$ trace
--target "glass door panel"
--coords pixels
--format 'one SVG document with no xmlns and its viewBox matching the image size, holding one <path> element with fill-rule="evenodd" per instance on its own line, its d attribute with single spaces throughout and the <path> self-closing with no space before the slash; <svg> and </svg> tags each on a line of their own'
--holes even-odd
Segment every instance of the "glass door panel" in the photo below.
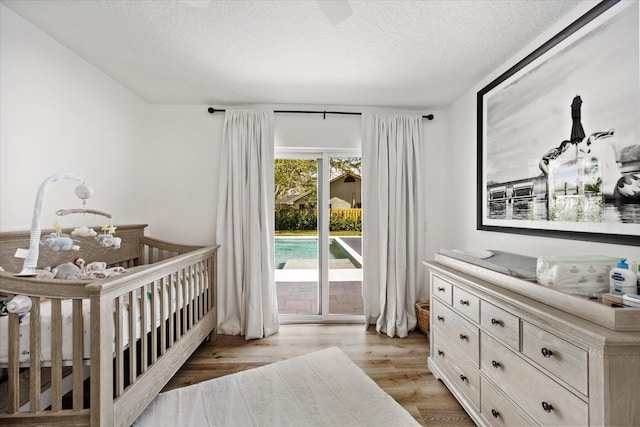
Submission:
<svg viewBox="0 0 640 427">
<path fill-rule="evenodd" d="M 275 279 L 279 313 L 291 315 L 321 315 L 321 290 L 319 278 L 318 219 L 317 195 L 318 191 L 318 159 L 283 158 L 275 160 L 274 165 L 275 236 Z"/>
<path fill-rule="evenodd" d="M 362 234 L 361 163 L 361 157 L 329 157 L 330 177 L 328 196 L 329 240 L 329 270 L 328 277 L 329 283 L 328 296 L 329 314 L 358 315 L 363 315 L 362 288 Z"/>
</svg>

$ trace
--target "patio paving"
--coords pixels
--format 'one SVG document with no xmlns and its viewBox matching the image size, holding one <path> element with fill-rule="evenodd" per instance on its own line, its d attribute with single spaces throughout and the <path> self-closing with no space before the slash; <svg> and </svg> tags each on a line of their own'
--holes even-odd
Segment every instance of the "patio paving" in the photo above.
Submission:
<svg viewBox="0 0 640 427">
<path fill-rule="evenodd" d="M 348 245 L 360 255 L 362 256 L 362 238 L 360 237 L 341 237 L 341 240 L 345 242 Z"/>
<path fill-rule="evenodd" d="M 316 282 L 276 282 L 277 289 L 278 309 L 280 314 L 317 314 L 317 298 L 318 294 Z M 362 281 L 340 281 L 338 282 L 330 282 L 329 295 L 329 314 L 363 314 L 362 289 Z"/>
</svg>

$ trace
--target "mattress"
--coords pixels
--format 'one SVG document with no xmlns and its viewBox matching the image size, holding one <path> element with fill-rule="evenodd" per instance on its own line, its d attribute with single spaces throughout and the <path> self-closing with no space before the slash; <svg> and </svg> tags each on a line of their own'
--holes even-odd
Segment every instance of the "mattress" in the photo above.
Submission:
<svg viewBox="0 0 640 427">
<path fill-rule="evenodd" d="M 170 280 L 168 285 L 156 287 L 155 304 L 156 312 L 155 327 L 160 326 L 160 292 L 163 291 L 165 320 L 178 309 L 183 307 L 183 294 L 176 292 L 175 280 Z M 51 361 L 51 334 L 52 306 L 50 300 L 42 300 L 40 305 L 41 331 L 41 348 L 40 361 L 45 362 Z M 62 355 L 63 361 L 70 361 L 73 357 L 73 346 L 72 331 L 73 327 L 72 306 L 72 300 L 65 300 L 61 302 L 62 326 Z M 30 332 L 31 316 L 28 312 L 20 321 L 19 328 L 19 362 L 26 362 L 30 361 Z M 135 339 L 140 339 L 142 325 L 140 305 L 144 302 L 146 310 L 146 333 L 151 331 L 151 292 L 147 291 L 144 299 L 138 294 L 136 300 L 136 312 Z M 83 300 L 83 359 L 90 359 L 90 300 Z M 0 321 L 0 365 L 8 363 L 8 316 L 1 316 Z M 126 296 L 122 298 L 121 311 L 123 318 L 123 335 L 122 344 L 123 348 L 127 348 L 130 342 L 129 325 L 129 312 L 131 305 Z M 173 288 L 172 292 L 171 310 L 169 310 L 169 287 Z M 190 281 L 190 295 L 194 295 L 194 281 Z M 114 330 L 112 330 L 114 352 L 116 347 L 116 339 Z"/>
<path fill-rule="evenodd" d="M 443 249 L 439 251 L 440 254 L 498 272 L 526 280 L 536 281 L 536 277 L 537 258 L 530 257 L 496 250 L 470 252 L 466 252 Z M 482 258 L 474 255 L 480 252 L 484 254 Z M 485 257 L 484 253 L 490 256 Z"/>
</svg>

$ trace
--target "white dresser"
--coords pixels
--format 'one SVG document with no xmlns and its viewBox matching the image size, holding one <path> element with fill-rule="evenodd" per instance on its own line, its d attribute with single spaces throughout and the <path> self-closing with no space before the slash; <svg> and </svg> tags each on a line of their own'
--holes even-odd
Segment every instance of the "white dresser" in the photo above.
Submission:
<svg viewBox="0 0 640 427">
<path fill-rule="evenodd" d="M 437 378 L 441 379 L 478 425 L 497 426 L 549 425 L 564 426 L 640 426 L 640 332 L 619 332 L 604 327 L 508 289 L 508 281 L 499 272 L 496 281 L 479 278 L 438 262 L 426 262 L 431 283 L 429 368 Z M 586 307 L 598 303 L 584 301 Z M 576 298 L 567 296 L 569 303 Z"/>
</svg>

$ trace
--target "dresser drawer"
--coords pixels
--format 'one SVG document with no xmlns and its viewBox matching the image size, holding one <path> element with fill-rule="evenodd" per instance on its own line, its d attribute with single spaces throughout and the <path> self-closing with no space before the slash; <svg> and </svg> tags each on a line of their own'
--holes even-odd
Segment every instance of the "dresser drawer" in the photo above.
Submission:
<svg viewBox="0 0 640 427">
<path fill-rule="evenodd" d="M 488 335 L 484 331 L 481 335 L 481 369 L 494 383 L 499 384 L 505 393 L 515 401 L 533 418 L 541 425 L 574 426 L 585 426 L 589 424 L 588 411 L 588 405 L 579 398 L 537 369 L 532 365 Z"/>
<path fill-rule="evenodd" d="M 453 285 L 449 282 L 444 280 L 438 276 L 432 274 L 432 295 L 438 298 L 444 302 L 448 305 L 451 305 L 452 301 L 452 289 Z"/>
<path fill-rule="evenodd" d="M 434 349 L 434 353 L 433 357 L 438 365 L 445 371 L 447 378 L 451 384 L 463 393 L 471 403 L 475 406 L 476 410 L 480 408 L 480 377 L 478 368 L 471 365 L 455 348 L 452 344 L 445 339 L 438 333 L 434 333 L 433 337 Z"/>
<path fill-rule="evenodd" d="M 434 323 L 431 327 L 440 333 L 462 353 L 470 359 L 474 366 L 479 367 L 479 329 L 471 323 L 464 319 L 450 308 L 446 307 L 444 304 L 437 300 L 433 300 L 433 315 Z"/>
<path fill-rule="evenodd" d="M 479 323 L 480 319 L 480 299 L 476 296 L 455 286 L 453 288 L 453 300 L 452 304 L 455 309 L 462 313 L 474 322 Z"/>
<path fill-rule="evenodd" d="M 499 392 L 484 379 L 481 379 L 481 413 L 485 420 L 492 426 L 508 427 L 513 426 L 536 426 L 536 423 L 526 417 L 517 406 L 516 406 L 501 393 Z"/>
<path fill-rule="evenodd" d="M 520 337 L 520 329 L 518 317 L 484 300 L 480 302 L 480 322 L 483 328 L 506 345 L 516 351 L 519 351 Z"/>
<path fill-rule="evenodd" d="M 545 370 L 557 376 L 583 394 L 588 396 L 587 368 L 588 352 L 581 348 L 527 322 L 523 322 L 523 326 L 522 353 L 537 363 Z"/>
</svg>

